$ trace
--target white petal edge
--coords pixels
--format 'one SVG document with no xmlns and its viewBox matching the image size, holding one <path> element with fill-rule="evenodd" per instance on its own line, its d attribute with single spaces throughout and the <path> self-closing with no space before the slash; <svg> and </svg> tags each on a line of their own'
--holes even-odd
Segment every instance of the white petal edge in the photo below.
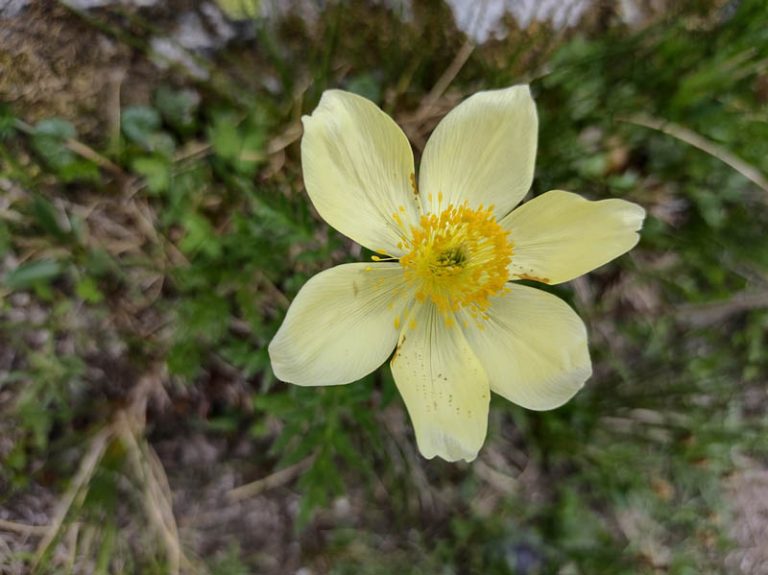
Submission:
<svg viewBox="0 0 768 575">
<path fill-rule="evenodd" d="M 418 307 L 413 316 L 414 323 L 402 333 L 391 366 L 396 385 L 404 401 L 414 427 L 418 448 L 425 458 L 430 459 L 436 456 L 448 461 L 464 460 L 469 462 L 475 459 L 486 437 L 490 392 L 485 372 L 469 346 L 461 330 L 455 323 L 450 327 L 432 304 L 425 304 Z"/>
<path fill-rule="evenodd" d="M 325 91 L 312 116 L 303 116 L 304 134 L 301 145 L 304 183 L 311 200 L 321 217 L 341 233 L 374 251 L 399 255 L 403 252 L 398 246 L 406 232 L 419 219 L 419 203 L 414 190 L 411 178 L 415 178 L 413 154 L 406 136 L 391 118 L 367 99 L 341 90 Z"/>
<path fill-rule="evenodd" d="M 474 320 L 467 317 L 465 331 L 468 341 L 487 373 L 492 391 L 519 405 L 532 410 L 550 410 L 563 405 L 579 391 L 592 372 L 587 342 L 587 333 L 583 322 L 567 304 L 555 296 L 541 290 L 517 284 L 508 284 L 509 291 L 492 299 L 487 320 Z"/>
<path fill-rule="evenodd" d="M 632 249 L 639 242 L 639 234 L 645 215 L 645 210 L 637 204 L 619 199 L 589 201 L 576 194 L 555 189 L 533 199 L 516 209 L 501 221 L 501 226 L 508 231 L 514 246 L 514 253 L 509 268 L 510 276 L 514 279 L 531 279 L 550 284 L 562 283 L 589 272 Z"/>
<path fill-rule="evenodd" d="M 446 115 L 436 128 L 426 145 L 422 159 L 420 177 L 420 194 L 424 211 L 439 212 L 449 204 L 457 205 L 465 201 L 472 207 L 494 205 L 496 217 L 501 218 L 520 202 L 531 186 L 534 173 L 538 134 L 538 119 L 535 105 L 527 85 L 518 85 L 507 89 L 479 92 L 468 98 Z"/>
<path fill-rule="evenodd" d="M 301 289 L 289 309 L 285 319 L 268 348 L 273 371 L 279 380 L 304 386 L 338 385 L 353 382 L 370 373 L 386 361 L 396 344 L 400 330 L 395 327 L 395 318 L 400 315 L 408 300 L 402 294 L 404 283 L 400 264 L 384 263 L 373 264 L 353 263 L 338 266 L 324 271 L 311 278 Z"/>
</svg>

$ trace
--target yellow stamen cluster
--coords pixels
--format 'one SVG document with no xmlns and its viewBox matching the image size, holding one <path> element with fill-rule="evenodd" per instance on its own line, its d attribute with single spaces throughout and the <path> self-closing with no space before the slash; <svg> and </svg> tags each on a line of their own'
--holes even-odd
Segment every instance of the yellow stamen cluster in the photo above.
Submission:
<svg viewBox="0 0 768 575">
<path fill-rule="evenodd" d="M 501 291 L 508 279 L 507 267 L 511 261 L 513 245 L 506 231 L 501 228 L 493 214 L 492 207 L 473 209 L 464 204 L 459 206 L 450 205 L 439 214 L 432 213 L 421 216 L 418 228 L 412 226 L 409 239 L 401 247 L 410 252 L 400 259 L 407 281 L 415 288 L 416 298 L 420 301 L 431 300 L 441 312 L 452 312 L 468 306 L 470 313 L 482 313 L 490 306 L 489 297 Z"/>
</svg>

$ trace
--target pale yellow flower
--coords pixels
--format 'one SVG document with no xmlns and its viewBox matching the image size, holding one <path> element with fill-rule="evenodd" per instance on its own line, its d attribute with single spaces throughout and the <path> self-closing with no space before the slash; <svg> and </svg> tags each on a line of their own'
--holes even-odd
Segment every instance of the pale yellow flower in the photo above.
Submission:
<svg viewBox="0 0 768 575">
<path fill-rule="evenodd" d="M 564 191 L 548 191 L 512 211 L 529 190 L 534 172 L 538 125 L 536 108 L 526 85 L 474 94 L 450 112 L 436 128 L 424 150 L 417 186 L 413 156 L 407 138 L 391 118 L 365 98 L 338 90 L 326 91 L 313 115 L 303 117 L 302 160 L 306 189 L 319 214 L 337 230 L 380 255 L 375 262 L 343 264 L 316 275 L 301 289 L 268 349 L 275 375 L 283 381 L 305 386 L 348 384 L 372 372 L 392 355 L 391 370 L 414 426 L 418 448 L 427 459 L 437 456 L 450 461 L 475 459 L 486 437 L 490 391 L 531 410 L 549 410 L 566 403 L 592 374 L 585 325 L 567 304 L 550 293 L 513 282 L 525 279 L 553 285 L 568 281 L 625 253 L 637 243 L 645 211 L 638 205 L 618 199 L 590 201 Z"/>
</svg>

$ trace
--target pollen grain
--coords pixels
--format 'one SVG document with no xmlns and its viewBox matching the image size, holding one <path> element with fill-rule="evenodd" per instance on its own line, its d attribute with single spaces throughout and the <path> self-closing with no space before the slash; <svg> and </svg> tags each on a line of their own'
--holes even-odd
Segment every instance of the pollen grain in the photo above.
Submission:
<svg viewBox="0 0 768 575">
<path fill-rule="evenodd" d="M 429 213 L 421 216 L 418 227 L 412 227 L 404 248 L 408 253 L 400 259 L 407 282 L 413 286 L 418 301 L 431 300 L 443 314 L 466 308 L 473 315 L 482 317 L 490 305 L 489 298 L 502 291 L 509 276 L 507 269 L 513 254 L 513 245 L 507 232 L 498 224 L 491 209 L 480 206 L 476 209 L 463 204 L 459 206 L 450 205 L 439 214 Z"/>
</svg>

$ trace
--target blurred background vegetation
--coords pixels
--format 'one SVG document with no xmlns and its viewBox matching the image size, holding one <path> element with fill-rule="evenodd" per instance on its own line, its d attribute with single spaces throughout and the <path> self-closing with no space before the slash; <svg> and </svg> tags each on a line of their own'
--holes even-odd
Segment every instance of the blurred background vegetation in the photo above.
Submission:
<svg viewBox="0 0 768 575">
<path fill-rule="evenodd" d="M 762 0 L 519 2 L 227 1 L 224 2 L 4 2 L 0 15 L 0 573 L 116 573 L 533 575 L 768 573 L 768 438 L 765 421 L 768 374 L 768 105 L 768 5 Z M 303 190 L 299 151 L 301 114 L 311 112 L 325 88 L 342 87 L 374 100 L 403 126 L 418 155 L 439 118 L 470 93 L 530 81 L 541 117 L 540 147 L 533 195 L 558 188 L 595 198 L 622 197 L 641 204 L 650 212 L 640 244 L 632 253 L 571 284 L 554 288 L 588 322 L 595 373 L 584 391 L 562 409 L 540 414 L 494 399 L 487 445 L 470 465 L 422 460 L 387 367 L 351 386 L 309 390 L 279 383 L 271 374 L 266 347 L 294 295 L 309 277 L 332 265 L 368 256 L 317 218 Z"/>
</svg>

